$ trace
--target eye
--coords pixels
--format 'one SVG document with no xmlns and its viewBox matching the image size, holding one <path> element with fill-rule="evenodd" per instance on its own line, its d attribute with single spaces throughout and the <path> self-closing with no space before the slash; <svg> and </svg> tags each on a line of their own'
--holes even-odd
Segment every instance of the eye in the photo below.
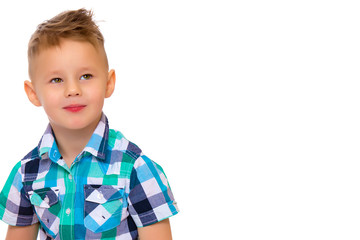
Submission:
<svg viewBox="0 0 360 240">
<path fill-rule="evenodd" d="M 80 79 L 83 80 L 88 80 L 92 78 L 92 75 L 90 74 L 85 74 L 81 76 Z"/>
<path fill-rule="evenodd" d="M 60 83 L 64 81 L 60 78 L 53 78 L 53 80 L 52 78 L 50 82 L 53 83 Z"/>
</svg>

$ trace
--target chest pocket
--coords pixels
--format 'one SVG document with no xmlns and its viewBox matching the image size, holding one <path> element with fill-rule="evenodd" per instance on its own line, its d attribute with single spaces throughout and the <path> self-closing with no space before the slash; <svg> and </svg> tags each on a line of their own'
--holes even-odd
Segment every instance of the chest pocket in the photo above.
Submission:
<svg viewBox="0 0 360 240">
<path fill-rule="evenodd" d="M 84 204 L 84 223 L 85 227 L 95 233 L 106 231 L 114 228 L 120 224 L 121 220 L 121 216 L 123 205 L 124 189 L 118 186 L 102 185 L 85 185 L 84 188 L 85 203 Z"/>
<path fill-rule="evenodd" d="M 42 226 L 46 231 L 49 234 L 54 238 L 58 235 L 59 231 L 59 224 L 60 222 L 59 213 L 61 209 L 61 206 L 58 195 L 60 190 L 56 187 L 46 187 L 48 188 L 37 189 L 29 192 L 30 201 L 34 208 Z"/>
</svg>

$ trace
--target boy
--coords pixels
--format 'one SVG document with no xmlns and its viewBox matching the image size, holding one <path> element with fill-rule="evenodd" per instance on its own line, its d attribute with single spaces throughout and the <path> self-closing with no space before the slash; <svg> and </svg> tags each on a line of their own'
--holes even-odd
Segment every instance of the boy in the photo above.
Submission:
<svg viewBox="0 0 360 240">
<path fill-rule="evenodd" d="M 49 124 L 38 146 L 25 156 L 13 169 L 0 195 L 0 218 L 9 224 L 7 239 L 35 239 L 39 231 L 40 239 L 132 239 L 151 240 L 172 239 L 168 217 L 179 213 L 165 175 L 161 167 L 146 157 L 136 145 L 126 140 L 120 132 L 108 128 L 107 118 L 102 112 L 104 100 L 113 94 L 115 83 L 115 70 L 109 70 L 103 37 L 92 18 L 92 13 L 84 9 L 64 12 L 39 25 L 29 42 L 28 55 L 30 81 L 25 81 L 24 85 L 25 91 L 31 103 L 44 108 L 49 120 Z"/>
</svg>

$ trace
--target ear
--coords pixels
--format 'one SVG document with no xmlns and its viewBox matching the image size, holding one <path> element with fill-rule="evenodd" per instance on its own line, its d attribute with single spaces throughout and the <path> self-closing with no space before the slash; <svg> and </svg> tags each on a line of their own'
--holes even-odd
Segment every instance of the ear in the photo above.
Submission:
<svg viewBox="0 0 360 240">
<path fill-rule="evenodd" d="M 113 93 L 114 92 L 116 79 L 115 70 L 111 69 L 108 73 L 108 77 L 107 81 L 106 88 L 105 98 L 109 98 Z"/>
<path fill-rule="evenodd" d="M 24 89 L 30 102 L 34 105 L 38 107 L 42 105 L 41 104 L 37 96 L 33 85 L 32 82 L 26 80 L 24 83 Z"/>
</svg>

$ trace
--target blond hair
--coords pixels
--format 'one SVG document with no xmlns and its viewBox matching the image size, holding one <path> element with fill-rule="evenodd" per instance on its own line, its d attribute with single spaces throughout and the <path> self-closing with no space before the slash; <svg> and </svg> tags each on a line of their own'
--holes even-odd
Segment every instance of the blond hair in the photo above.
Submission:
<svg viewBox="0 0 360 240">
<path fill-rule="evenodd" d="M 59 14 L 49 20 L 45 21 L 39 25 L 31 37 L 28 46 L 28 51 L 29 71 L 30 73 L 30 66 L 32 58 L 38 54 L 43 49 L 60 45 L 60 39 L 68 39 L 80 41 L 85 41 L 90 43 L 97 49 L 104 50 L 106 65 L 108 65 L 106 54 L 104 47 L 104 38 L 98 27 L 93 20 L 93 12 L 82 8 L 83 9 L 66 11 Z"/>
</svg>

